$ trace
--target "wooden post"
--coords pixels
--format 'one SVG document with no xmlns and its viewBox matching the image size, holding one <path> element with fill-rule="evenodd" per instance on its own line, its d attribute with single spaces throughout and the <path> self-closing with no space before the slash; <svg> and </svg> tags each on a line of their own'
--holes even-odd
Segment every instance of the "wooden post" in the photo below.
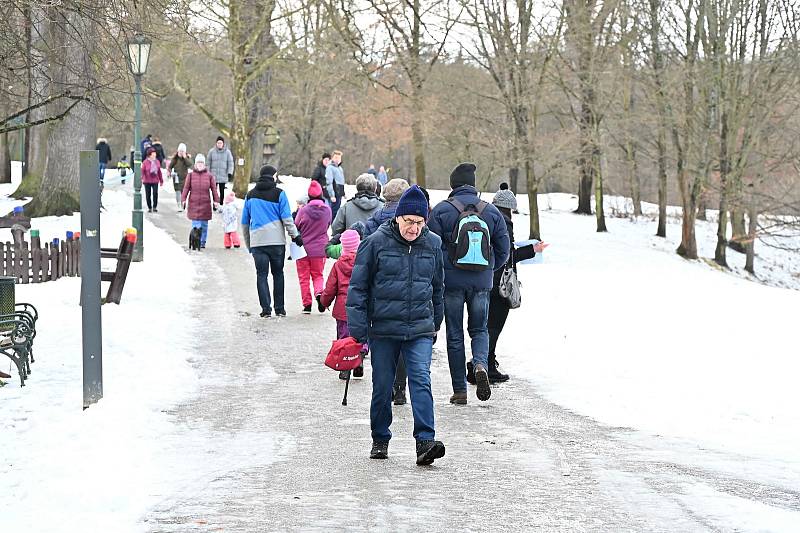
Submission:
<svg viewBox="0 0 800 533">
<path fill-rule="evenodd" d="M 21 280 L 23 284 L 28 284 L 30 281 L 30 271 L 31 267 L 30 262 L 30 255 L 27 242 L 23 241 L 22 243 L 20 263 L 21 267 Z"/>
</svg>

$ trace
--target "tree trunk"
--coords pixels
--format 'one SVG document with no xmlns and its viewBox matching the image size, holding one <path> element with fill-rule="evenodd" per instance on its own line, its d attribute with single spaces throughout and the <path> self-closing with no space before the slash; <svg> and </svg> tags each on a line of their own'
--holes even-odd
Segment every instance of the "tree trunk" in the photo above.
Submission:
<svg viewBox="0 0 800 533">
<path fill-rule="evenodd" d="M 519 171 L 519 167 L 515 165 L 509 168 L 509 186 L 512 191 L 516 194 L 518 190 L 517 187 L 518 183 Z"/>
<path fill-rule="evenodd" d="M 414 155 L 415 177 L 415 183 L 421 187 L 426 187 L 426 168 L 424 152 L 424 142 L 423 122 L 421 102 L 420 88 L 415 88 L 412 95 L 412 138 Z"/>
<path fill-rule="evenodd" d="M 599 149 L 597 146 L 597 151 L 593 157 L 595 168 L 595 210 L 597 225 L 597 232 L 608 232 L 605 222 L 604 211 L 604 200 L 603 181 Z"/>
<path fill-rule="evenodd" d="M 538 180 L 535 175 L 531 160 L 525 161 L 526 182 L 528 191 L 529 207 L 530 214 L 529 217 L 529 238 L 534 239 L 541 240 L 541 231 L 538 206 Z"/>
<path fill-rule="evenodd" d="M 11 183 L 11 153 L 8 132 L 0 134 L 0 183 Z"/>
<path fill-rule="evenodd" d="M 697 212 L 697 219 L 700 220 L 707 221 L 707 198 L 704 190 L 700 195 L 698 203 Z"/>
<path fill-rule="evenodd" d="M 666 237 L 667 211 L 667 182 L 666 159 L 666 142 L 663 128 L 659 127 L 657 144 L 658 170 L 658 192 L 659 216 L 656 236 L 662 237 Z"/>
<path fill-rule="evenodd" d="M 719 217 L 717 235 L 717 243 L 715 251 L 715 260 L 720 266 L 727 267 L 726 255 L 727 241 L 728 211 L 728 179 L 729 165 L 727 145 L 728 128 L 727 119 L 727 112 L 722 110 L 720 120 L 720 153 L 719 157 L 720 177 L 720 192 Z"/>
<path fill-rule="evenodd" d="M 737 206 L 730 211 L 731 224 L 732 230 L 732 238 L 728 244 L 731 249 L 741 253 L 747 253 L 747 245 L 745 244 L 748 238 L 748 232 L 745 223 L 744 211 L 742 207 L 738 206 L 739 202 L 735 199 Z M 736 193 L 735 198 L 740 198 L 740 195 Z"/>
<path fill-rule="evenodd" d="M 47 97 L 50 91 L 46 57 L 43 52 L 47 46 L 45 40 L 50 29 L 49 20 L 43 8 L 34 2 L 26 12 L 29 22 L 26 32 L 29 68 L 27 72 L 28 84 L 28 94 L 27 105 L 31 106 Z M 46 125 L 40 125 L 28 129 L 26 133 L 26 159 L 23 169 L 23 181 L 14 193 L 15 198 L 33 197 L 39 191 L 46 167 L 47 158 L 46 141 L 48 130 Z M 44 119 L 47 115 L 47 108 L 43 106 L 26 113 L 26 123 Z"/>
<path fill-rule="evenodd" d="M 96 136 L 96 109 L 91 102 L 80 101 L 62 121 L 48 123 L 46 168 L 40 190 L 26 210 L 30 216 L 66 215 L 79 209 L 79 151 L 94 148 Z M 52 91 L 60 93 L 68 89 L 79 94 L 94 85 L 95 72 L 91 57 L 94 43 L 89 37 L 95 34 L 90 20 L 77 13 L 67 11 L 51 16 L 51 33 L 55 50 L 60 50 L 59 58 L 49 62 L 49 69 Z M 48 113 L 52 115 L 60 114 L 72 103 L 62 99 L 48 106 Z"/>
<path fill-rule="evenodd" d="M 748 210 L 749 225 L 747 238 L 746 251 L 746 261 L 745 270 L 755 276 L 754 263 L 755 251 L 754 251 L 756 236 L 757 238 L 757 225 L 758 213 L 755 205 L 755 201 L 751 199 L 751 204 Z"/>
</svg>

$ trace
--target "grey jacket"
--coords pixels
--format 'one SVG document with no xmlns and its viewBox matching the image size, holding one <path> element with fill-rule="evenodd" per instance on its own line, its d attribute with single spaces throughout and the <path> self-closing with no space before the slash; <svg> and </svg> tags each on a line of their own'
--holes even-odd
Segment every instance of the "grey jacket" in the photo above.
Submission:
<svg viewBox="0 0 800 533">
<path fill-rule="evenodd" d="M 226 147 L 220 150 L 215 145 L 208 153 L 206 160 L 206 166 L 215 178 L 216 183 L 228 183 L 228 175 L 234 173 L 234 161 L 231 151 Z"/>
<path fill-rule="evenodd" d="M 333 235 L 337 235 L 342 233 L 354 224 L 358 222 L 363 222 L 370 218 L 374 213 L 383 207 L 383 203 L 375 194 L 369 195 L 362 193 L 358 193 L 354 198 L 347 202 L 339 209 L 331 227 Z"/>
<path fill-rule="evenodd" d="M 332 162 L 326 167 L 326 172 L 325 176 L 327 181 L 326 188 L 330 197 L 336 197 L 339 201 L 339 197 L 344 195 L 345 178 L 343 169 Z"/>
</svg>

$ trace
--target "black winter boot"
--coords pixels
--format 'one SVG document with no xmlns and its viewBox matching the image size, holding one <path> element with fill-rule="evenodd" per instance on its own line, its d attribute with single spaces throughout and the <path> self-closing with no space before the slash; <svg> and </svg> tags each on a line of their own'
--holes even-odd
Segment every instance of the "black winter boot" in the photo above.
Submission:
<svg viewBox="0 0 800 533">
<path fill-rule="evenodd" d="M 388 459 L 388 449 L 389 441 L 385 442 L 373 442 L 370 454 L 371 459 Z"/>
<path fill-rule="evenodd" d="M 416 464 L 419 465 L 429 465 L 433 463 L 435 459 L 443 458 L 445 454 L 445 446 L 441 441 L 431 440 L 426 441 L 419 441 L 416 446 L 417 457 Z"/>
<path fill-rule="evenodd" d="M 405 387 L 401 388 L 395 387 L 393 391 L 393 401 L 394 405 L 405 405 L 407 402 L 405 390 Z"/>
<path fill-rule="evenodd" d="M 472 361 L 470 361 L 466 363 L 467 373 L 466 378 L 467 382 L 473 385 L 477 384 L 476 383 L 475 379 L 474 366 Z"/>
<path fill-rule="evenodd" d="M 509 375 L 500 372 L 496 359 L 490 355 L 489 362 L 488 376 L 490 383 L 498 383 L 505 382 L 509 380 Z"/>
</svg>

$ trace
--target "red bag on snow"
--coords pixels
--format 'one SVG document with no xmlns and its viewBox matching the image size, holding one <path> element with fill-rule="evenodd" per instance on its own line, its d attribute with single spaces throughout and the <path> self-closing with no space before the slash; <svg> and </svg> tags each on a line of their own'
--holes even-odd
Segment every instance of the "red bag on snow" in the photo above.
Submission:
<svg viewBox="0 0 800 533">
<path fill-rule="evenodd" d="M 325 360 L 325 365 L 332 369 L 339 371 L 346 370 L 353 370 L 362 364 L 363 352 L 363 344 L 358 342 L 352 337 L 344 338 L 333 341 L 332 346 Z"/>
</svg>

